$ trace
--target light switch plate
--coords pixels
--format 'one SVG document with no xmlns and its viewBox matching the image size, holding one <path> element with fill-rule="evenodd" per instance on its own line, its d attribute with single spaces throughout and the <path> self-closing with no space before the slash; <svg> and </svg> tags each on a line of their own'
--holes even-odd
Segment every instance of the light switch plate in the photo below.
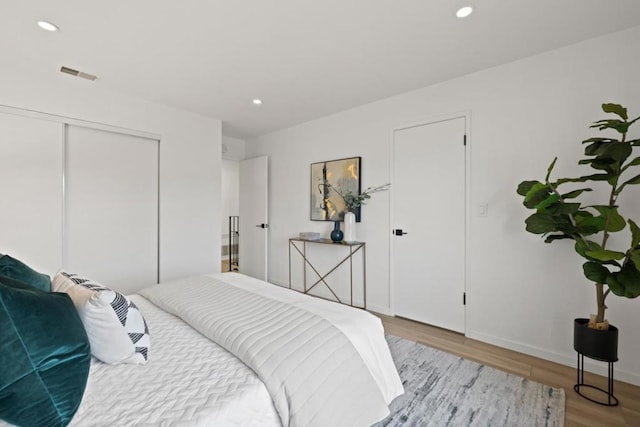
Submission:
<svg viewBox="0 0 640 427">
<path fill-rule="evenodd" d="M 488 215 L 488 203 L 482 203 L 478 205 L 477 214 L 478 217 L 487 217 Z"/>
</svg>

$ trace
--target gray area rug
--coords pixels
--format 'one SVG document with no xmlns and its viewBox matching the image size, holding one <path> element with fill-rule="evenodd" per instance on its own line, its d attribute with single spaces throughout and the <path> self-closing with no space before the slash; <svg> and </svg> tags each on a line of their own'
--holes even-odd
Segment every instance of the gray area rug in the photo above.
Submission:
<svg viewBox="0 0 640 427">
<path fill-rule="evenodd" d="M 405 389 L 405 394 L 395 399 L 390 406 L 391 415 L 374 426 L 392 426 L 549 426 L 560 427 L 564 425 L 565 407 L 565 395 L 563 390 L 541 384 L 398 337 L 386 335 L 391 352 Z"/>
</svg>

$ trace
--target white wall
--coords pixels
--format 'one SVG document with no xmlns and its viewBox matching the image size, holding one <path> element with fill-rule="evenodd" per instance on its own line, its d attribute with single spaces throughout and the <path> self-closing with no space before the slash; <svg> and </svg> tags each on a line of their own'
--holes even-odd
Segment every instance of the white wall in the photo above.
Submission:
<svg viewBox="0 0 640 427">
<path fill-rule="evenodd" d="M 222 136 L 222 159 L 227 160 L 239 161 L 245 159 L 246 149 L 246 143 L 244 140 L 227 136 Z"/>
<path fill-rule="evenodd" d="M 328 234 L 331 224 L 309 221 L 309 168 L 311 162 L 353 156 L 363 157 L 362 185 L 366 187 L 388 182 L 390 174 L 390 130 L 395 127 L 456 112 L 469 111 L 471 115 L 470 154 L 470 227 L 468 231 L 467 336 L 574 366 L 576 358 L 572 348 L 572 318 L 587 316 L 595 310 L 594 289 L 581 274 L 581 261 L 567 242 L 544 245 L 539 237 L 525 232 L 523 221 L 529 214 L 515 192 L 517 184 L 524 179 L 543 179 L 547 166 L 556 154 L 560 159 L 555 170 L 563 176 L 587 171 L 575 166 L 582 153 L 581 140 L 595 133 L 588 128 L 589 123 L 602 117 L 601 102 L 617 102 L 626 105 L 634 116 L 640 115 L 640 82 L 637 77 L 640 60 L 640 27 L 515 62 L 360 107 L 265 136 L 247 146 L 248 156 L 265 155 L 270 156 L 270 281 L 283 284 L 288 280 L 287 239 L 300 231 L 313 230 Z M 390 313 L 389 260 L 390 209 L 388 193 L 375 194 L 363 211 L 363 222 L 358 225 L 358 238 L 367 241 L 367 276 L 369 308 Z M 616 377 L 640 385 L 640 301 L 623 299 L 614 296 L 608 299 L 610 321 L 620 328 L 620 361 L 616 366 Z M 635 188 L 623 196 L 626 215 L 640 218 L 639 190 Z M 482 203 L 489 203 L 489 217 L 475 217 L 476 207 Z M 424 200 L 422 210 L 427 214 L 433 207 Z M 589 368 L 604 372 L 602 366 L 590 364 Z"/>
<path fill-rule="evenodd" d="M 0 81 L 0 105 L 21 108 L 153 133 L 160 135 L 160 280 L 168 280 L 187 275 L 220 271 L 220 185 L 221 121 L 129 97 L 105 89 L 99 80 L 93 83 L 65 75 L 53 70 L 28 70 L 19 58 L 1 58 L 2 73 Z"/>
</svg>

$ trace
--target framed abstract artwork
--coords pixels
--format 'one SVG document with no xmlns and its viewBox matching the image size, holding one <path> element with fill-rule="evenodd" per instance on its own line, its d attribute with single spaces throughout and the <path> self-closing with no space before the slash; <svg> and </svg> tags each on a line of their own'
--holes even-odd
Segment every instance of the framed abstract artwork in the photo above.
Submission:
<svg viewBox="0 0 640 427">
<path fill-rule="evenodd" d="M 311 164 L 311 204 L 310 211 L 311 220 L 318 221 L 342 221 L 346 210 L 346 206 L 342 195 L 349 193 L 358 195 L 361 190 L 360 176 L 361 170 L 361 156 L 342 159 L 326 161 Z M 360 207 L 355 210 L 356 222 L 360 222 Z"/>
</svg>

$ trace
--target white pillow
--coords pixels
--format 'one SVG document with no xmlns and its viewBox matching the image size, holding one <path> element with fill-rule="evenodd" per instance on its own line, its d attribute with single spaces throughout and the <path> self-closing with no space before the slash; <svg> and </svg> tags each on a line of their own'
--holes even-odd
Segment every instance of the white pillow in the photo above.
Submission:
<svg viewBox="0 0 640 427">
<path fill-rule="evenodd" d="M 67 293 L 71 298 L 83 323 L 89 339 L 92 354 L 105 363 L 114 364 L 126 363 L 131 364 L 146 364 L 150 343 L 150 338 L 147 325 L 139 309 L 125 296 L 89 279 L 84 278 L 60 270 L 53 279 L 51 291 Z"/>
</svg>

